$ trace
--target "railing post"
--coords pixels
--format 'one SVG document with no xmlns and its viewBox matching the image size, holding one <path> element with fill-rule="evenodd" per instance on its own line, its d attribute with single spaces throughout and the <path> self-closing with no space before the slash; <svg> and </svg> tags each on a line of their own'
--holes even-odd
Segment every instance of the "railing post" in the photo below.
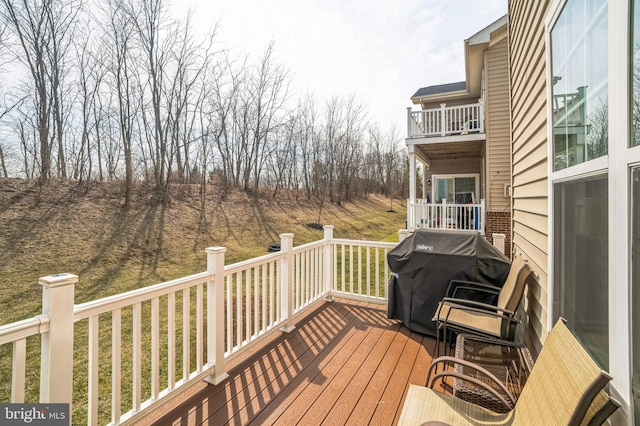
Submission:
<svg viewBox="0 0 640 426">
<path fill-rule="evenodd" d="M 75 285 L 78 281 L 78 276 L 64 273 L 39 278 L 39 284 L 43 286 L 42 314 L 49 317 L 49 328 L 47 332 L 42 334 L 40 392 L 40 403 L 72 403 L 73 385 L 74 319 L 74 295 Z"/>
<path fill-rule="evenodd" d="M 408 229 L 399 229 L 398 232 L 399 242 L 401 242 L 403 241 L 409 236 L 410 232 Z"/>
<path fill-rule="evenodd" d="M 333 235 L 334 225 L 324 225 L 324 238 L 325 242 L 324 249 L 324 263 L 323 267 L 324 275 L 323 277 L 324 281 L 324 290 L 325 294 L 324 301 L 330 302 L 334 300 L 332 296 L 332 284 L 331 279 L 333 275 L 333 271 L 334 267 L 333 262 Z"/>
<path fill-rule="evenodd" d="M 214 385 L 218 384 L 229 377 L 226 371 L 224 355 L 224 268 L 226 247 L 211 247 L 205 249 L 207 256 L 207 271 L 213 275 L 213 279 L 209 278 L 207 282 L 207 361 L 208 365 L 214 365 L 214 373 L 204 380 L 207 382 Z"/>
<path fill-rule="evenodd" d="M 485 230 L 486 210 L 486 206 L 485 199 L 481 199 L 480 201 L 481 206 L 480 219 L 480 231 L 482 235 L 485 235 Z"/>
<path fill-rule="evenodd" d="M 446 229 L 448 225 L 448 213 L 447 202 L 446 198 L 442 198 L 442 210 L 440 222 L 440 228 L 442 229 Z"/>
<path fill-rule="evenodd" d="M 479 131 L 480 133 L 484 133 L 484 108 L 483 104 L 479 104 L 479 118 L 478 116 L 479 122 Z"/>
<path fill-rule="evenodd" d="M 409 187 L 409 199 L 407 203 L 407 221 L 406 228 L 413 228 L 416 226 L 415 219 L 415 214 L 416 184 L 416 159 L 415 148 L 412 144 L 408 147 L 409 167 L 409 180 L 410 178 Z"/>
<path fill-rule="evenodd" d="M 412 118 L 411 116 L 412 112 L 412 108 L 411 107 L 407 107 L 407 136 L 408 138 L 412 136 L 411 127 L 411 122 Z"/>
<path fill-rule="evenodd" d="M 281 251 L 283 255 L 280 262 L 279 274 L 280 278 L 280 284 L 279 288 L 280 292 L 281 314 L 281 319 L 284 324 L 280 327 L 280 331 L 289 333 L 295 328 L 292 317 L 293 315 L 293 255 L 292 251 L 294 234 L 287 233 L 285 234 L 280 234 L 281 242 Z"/>
<path fill-rule="evenodd" d="M 440 105 L 441 119 L 441 135 L 444 136 L 446 135 L 446 111 L 445 109 L 446 103 L 441 103 Z"/>
</svg>

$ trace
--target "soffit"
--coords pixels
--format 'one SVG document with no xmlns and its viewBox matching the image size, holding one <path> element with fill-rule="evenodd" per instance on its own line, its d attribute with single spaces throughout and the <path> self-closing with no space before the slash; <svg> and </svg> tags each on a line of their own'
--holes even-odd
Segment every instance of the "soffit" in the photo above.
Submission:
<svg viewBox="0 0 640 426">
<path fill-rule="evenodd" d="M 484 140 L 478 140 L 474 141 L 462 141 L 451 143 L 434 143 L 415 145 L 415 149 L 420 150 L 423 155 L 432 161 L 439 160 L 447 160 L 467 158 L 479 158 L 483 156 L 484 144 Z"/>
</svg>

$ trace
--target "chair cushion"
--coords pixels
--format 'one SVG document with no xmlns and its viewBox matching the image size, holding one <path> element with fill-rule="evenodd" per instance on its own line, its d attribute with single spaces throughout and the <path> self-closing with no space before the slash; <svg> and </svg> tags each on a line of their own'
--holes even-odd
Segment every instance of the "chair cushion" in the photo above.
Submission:
<svg viewBox="0 0 640 426">
<path fill-rule="evenodd" d="M 453 330 L 466 331 L 473 333 L 479 333 L 498 338 L 501 337 L 501 327 L 502 321 L 500 318 L 487 314 L 483 314 L 477 311 L 467 311 L 453 307 L 446 303 L 439 305 L 439 317 L 434 316 L 433 321 L 438 320 L 443 324 L 446 318 L 447 327 Z"/>
<path fill-rule="evenodd" d="M 511 424 L 513 412 L 501 414 L 496 413 L 476 405 L 454 397 L 450 395 L 446 395 L 425 387 L 414 385 L 410 385 L 399 420 L 398 425 L 420 425 L 426 422 L 438 422 L 453 425 L 506 425 Z"/>
</svg>

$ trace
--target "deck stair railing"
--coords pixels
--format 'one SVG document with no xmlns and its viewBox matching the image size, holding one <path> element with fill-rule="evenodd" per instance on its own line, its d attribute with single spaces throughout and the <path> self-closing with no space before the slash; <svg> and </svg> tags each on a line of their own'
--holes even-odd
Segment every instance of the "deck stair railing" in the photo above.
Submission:
<svg viewBox="0 0 640 426">
<path fill-rule="evenodd" d="M 74 290 L 79 278 L 71 274 L 52 275 L 39 279 L 43 289 L 43 314 L 27 320 L 0 326 L 0 348 L 10 355 L 0 361 L 0 378 L 11 390 L 3 402 L 72 403 L 73 424 L 134 424 L 191 386 L 204 380 L 216 385 L 227 377 L 226 364 L 274 332 L 294 330 L 296 317 L 323 300 L 330 300 L 334 296 L 386 303 L 386 285 L 390 276 L 385 256 L 395 243 L 334 239 L 332 226 L 324 226 L 324 239 L 297 247 L 293 246 L 293 234 L 281 234 L 281 251 L 230 265 L 224 265 L 225 247 L 207 248 L 207 271 L 74 306 Z M 39 381 L 39 389 L 32 389 L 35 378 Z M 39 375 L 33 372 L 34 363 L 39 369 Z"/>
</svg>

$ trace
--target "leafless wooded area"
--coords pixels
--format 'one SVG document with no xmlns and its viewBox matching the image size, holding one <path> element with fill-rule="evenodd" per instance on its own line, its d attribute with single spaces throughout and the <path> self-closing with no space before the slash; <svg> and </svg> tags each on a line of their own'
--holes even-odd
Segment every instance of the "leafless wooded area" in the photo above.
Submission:
<svg viewBox="0 0 640 426">
<path fill-rule="evenodd" d="M 24 177 L 45 183 L 52 179 L 123 182 L 125 204 L 129 204 L 132 184 L 139 182 L 151 183 L 162 200 L 171 182 L 213 184 L 250 191 L 269 187 L 275 194 L 282 189 L 293 190 L 305 197 L 336 202 L 371 193 L 402 197 L 407 180 L 407 169 L 398 129 L 384 129 L 369 119 L 366 108 L 352 94 L 336 95 L 320 104 L 312 94 L 294 93 L 291 88 L 291 70 L 275 59 L 273 42 L 260 57 L 243 56 L 222 47 L 215 27 L 208 36 L 196 33 L 188 17 L 176 18 L 163 0 L 0 0 L 0 174 L 5 177 Z"/>
</svg>

